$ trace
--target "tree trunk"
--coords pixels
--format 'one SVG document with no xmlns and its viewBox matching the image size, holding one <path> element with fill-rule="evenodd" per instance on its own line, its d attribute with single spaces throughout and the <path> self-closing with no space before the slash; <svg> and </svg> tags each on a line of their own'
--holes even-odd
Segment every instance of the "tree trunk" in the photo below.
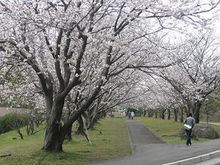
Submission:
<svg viewBox="0 0 220 165">
<path fill-rule="evenodd" d="M 67 121 L 66 121 L 62 127 L 62 132 L 64 132 L 63 134 L 66 135 L 64 134 L 68 131 L 66 131 L 69 127 L 71 125 L 77 120 L 78 120 L 79 117 L 88 109 L 96 98 L 96 97 L 99 93 L 101 89 L 101 84 L 102 84 L 101 82 L 98 86 L 93 92 L 87 100 L 80 106 L 78 110 L 71 114 L 71 115 Z M 86 132 L 85 135 L 88 141 L 89 141 L 89 139 L 87 135 L 86 136 Z M 63 140 L 64 138 L 62 139 L 62 133 L 61 135 L 61 140 Z"/>
<path fill-rule="evenodd" d="M 178 112 L 176 108 L 174 108 L 174 121 L 177 122 L 178 120 Z"/>
<path fill-rule="evenodd" d="M 80 115 L 77 121 L 78 121 L 78 126 L 76 132 L 76 134 L 80 134 L 83 135 L 84 131 L 84 123 L 81 115 Z"/>
<path fill-rule="evenodd" d="M 89 129 L 94 129 L 94 127 L 98 120 L 98 117 L 96 116 L 92 116 L 89 123 L 87 127 Z"/>
<path fill-rule="evenodd" d="M 91 142 L 87 133 L 86 130 L 82 115 L 80 115 L 78 121 L 78 125 L 79 123 L 76 133 L 77 134 L 85 136 L 86 140 L 91 144 Z"/>
<path fill-rule="evenodd" d="M 45 132 L 44 143 L 43 150 L 48 151 L 62 152 L 63 151 L 62 146 L 64 140 L 65 134 L 62 130 L 61 119 L 64 102 L 64 99 L 66 98 L 56 98 L 54 101 L 52 109 L 48 120 L 47 119 L 47 124 Z"/>
<path fill-rule="evenodd" d="M 195 118 L 195 123 L 199 123 L 200 113 L 200 109 L 202 105 L 202 102 L 197 100 L 196 100 L 192 102 L 187 104 L 188 108 L 188 111 L 192 113 L 194 118 Z"/>
<path fill-rule="evenodd" d="M 167 119 L 170 120 L 171 116 L 171 114 L 170 109 L 167 109 L 168 115 Z"/>
<path fill-rule="evenodd" d="M 200 113 L 199 109 L 196 109 L 194 113 L 195 123 L 199 123 L 200 119 Z"/>
<path fill-rule="evenodd" d="M 200 119 L 200 110 L 202 103 L 200 102 L 196 102 L 195 108 L 193 113 L 193 115 L 194 113 L 195 123 L 199 123 Z"/>
<path fill-rule="evenodd" d="M 143 115 L 145 118 L 146 114 L 146 110 L 143 111 Z"/>
<path fill-rule="evenodd" d="M 73 140 L 72 139 L 72 124 L 69 128 L 68 127 L 65 135 L 65 139 L 69 141 Z"/>
<path fill-rule="evenodd" d="M 97 99 L 96 104 L 92 107 L 91 108 L 89 111 L 87 118 L 87 127 L 86 125 L 87 129 L 93 129 L 95 124 L 98 120 L 98 114 L 99 106 L 101 101 L 101 97 Z"/>
<path fill-rule="evenodd" d="M 66 121 L 68 121 L 70 117 L 72 111 L 72 107 L 70 105 L 71 100 L 71 96 L 69 95 L 68 94 L 66 98 L 67 100 L 66 106 L 68 111 L 67 112 Z M 72 123 L 68 128 L 67 126 L 65 133 L 66 131 L 65 138 L 66 140 L 71 141 L 72 139 Z"/>
<path fill-rule="evenodd" d="M 62 138 L 60 126 L 58 123 L 53 123 L 55 124 L 50 124 L 50 126 L 47 126 L 44 140 L 44 145 L 42 149 L 46 151 L 50 151 L 61 152 L 63 151 L 62 145 L 64 140 L 64 138 Z"/>
<path fill-rule="evenodd" d="M 183 108 L 180 108 L 180 113 L 181 111 L 180 116 L 180 122 L 183 123 L 183 119 L 184 121 L 183 116 L 184 112 Z"/>
<path fill-rule="evenodd" d="M 164 121 L 165 117 L 165 111 L 167 110 L 161 110 L 160 115 L 161 119 L 163 119 Z"/>
<path fill-rule="evenodd" d="M 17 128 L 17 131 L 19 135 L 22 140 L 24 139 L 23 136 L 23 135 L 20 130 L 20 128 Z"/>
<path fill-rule="evenodd" d="M 30 118 L 27 124 L 26 129 L 27 135 L 32 135 L 34 132 L 34 122 L 32 118 Z"/>
</svg>

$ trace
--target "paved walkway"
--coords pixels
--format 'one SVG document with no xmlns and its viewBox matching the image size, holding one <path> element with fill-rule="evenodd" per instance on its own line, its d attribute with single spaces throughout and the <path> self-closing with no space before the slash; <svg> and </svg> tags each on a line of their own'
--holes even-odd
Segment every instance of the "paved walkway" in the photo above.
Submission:
<svg viewBox="0 0 220 165">
<path fill-rule="evenodd" d="M 157 137 L 155 136 L 146 128 L 139 122 L 134 120 L 129 120 L 131 121 L 127 121 L 127 123 L 131 140 L 131 144 L 133 149 L 133 155 L 115 160 L 113 160 L 103 161 L 96 164 L 97 165 L 159 165 L 168 163 L 196 156 L 220 149 L 220 140 L 213 140 L 208 142 L 196 144 L 191 145 L 193 146 L 188 147 L 184 144 L 167 144 L 162 141 Z"/>
</svg>

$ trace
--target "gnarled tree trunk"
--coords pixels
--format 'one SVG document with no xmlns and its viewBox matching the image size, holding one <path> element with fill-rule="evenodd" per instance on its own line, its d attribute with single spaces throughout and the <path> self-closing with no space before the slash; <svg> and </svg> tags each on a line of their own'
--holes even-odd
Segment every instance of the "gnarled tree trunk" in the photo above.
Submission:
<svg viewBox="0 0 220 165">
<path fill-rule="evenodd" d="M 44 145 L 42 149 L 46 151 L 49 151 L 62 152 L 63 150 L 62 146 L 64 139 L 62 136 L 60 124 L 58 123 L 51 122 L 51 124 L 48 124 L 47 128 L 46 129 L 44 141 Z"/>
<path fill-rule="evenodd" d="M 77 121 L 78 122 L 78 126 L 76 132 L 76 134 L 80 134 L 83 135 L 84 131 L 84 123 L 81 115 L 80 115 Z"/>
<path fill-rule="evenodd" d="M 43 150 L 48 151 L 62 152 L 63 151 L 62 146 L 64 140 L 65 134 L 62 130 L 61 120 L 63 107 L 65 98 L 56 98 L 53 103 L 52 109 L 50 112 L 50 116 L 48 120 L 47 119 L 47 124 L 45 133 Z"/>
<path fill-rule="evenodd" d="M 72 124 L 69 128 L 68 127 L 65 135 L 65 139 L 69 141 L 73 140 L 72 139 Z"/>
</svg>

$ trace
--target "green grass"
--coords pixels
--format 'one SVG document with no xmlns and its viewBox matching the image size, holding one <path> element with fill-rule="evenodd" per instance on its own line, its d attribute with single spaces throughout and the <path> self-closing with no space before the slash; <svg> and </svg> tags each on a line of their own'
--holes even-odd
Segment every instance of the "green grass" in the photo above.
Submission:
<svg viewBox="0 0 220 165">
<path fill-rule="evenodd" d="M 139 117 L 141 118 L 136 118 L 140 121 L 145 125 L 145 127 L 149 128 L 155 135 L 159 137 L 165 142 L 169 144 L 180 144 L 185 143 L 185 139 L 178 136 L 178 133 L 183 126 L 183 124 L 179 122 L 177 122 L 170 120 L 166 120 L 151 118 L 143 117 Z M 202 142 L 210 139 L 199 138 L 197 139 L 193 139 L 193 142 Z M 218 126 L 214 126 L 215 130 L 219 133 L 220 136 L 220 127 Z"/>
<path fill-rule="evenodd" d="M 211 126 L 216 130 L 219 135 L 220 135 L 220 126 L 214 125 Z"/>
<path fill-rule="evenodd" d="M 90 145 L 82 136 L 73 135 L 73 142 L 65 142 L 63 146 L 65 152 L 61 153 L 50 153 L 40 150 L 43 144 L 43 130 L 34 135 L 30 136 L 26 136 L 23 129 L 24 136 L 24 140 L 21 140 L 15 131 L 0 135 L 0 155 L 5 154 L 12 154 L 8 157 L 0 158 L 0 164 L 10 164 L 23 165 L 29 164 L 44 165 L 82 165 L 101 160 L 110 159 L 118 157 L 127 155 L 131 153 L 126 125 L 125 124 L 125 119 L 115 118 L 108 118 L 103 120 L 98 124 L 94 130 L 89 131 L 89 135 L 92 142 Z M 15 141 L 12 139 L 16 137 Z"/>
</svg>

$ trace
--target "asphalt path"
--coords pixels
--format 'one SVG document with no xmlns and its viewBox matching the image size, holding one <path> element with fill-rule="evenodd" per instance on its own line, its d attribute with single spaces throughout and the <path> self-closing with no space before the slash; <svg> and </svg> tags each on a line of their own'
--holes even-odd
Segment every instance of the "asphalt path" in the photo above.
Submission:
<svg viewBox="0 0 220 165">
<path fill-rule="evenodd" d="M 189 147 L 184 144 L 167 144 L 151 133 L 149 129 L 145 128 L 139 121 L 133 120 L 129 120 L 127 123 L 130 137 L 131 141 L 131 145 L 133 149 L 133 154 L 130 156 L 125 157 L 113 160 L 102 161 L 95 164 L 96 165 L 160 165 L 180 160 L 189 158 L 208 153 L 209 152 L 215 151 L 220 149 L 220 140 L 214 140 L 202 143 L 193 144 L 193 145 Z"/>
</svg>

